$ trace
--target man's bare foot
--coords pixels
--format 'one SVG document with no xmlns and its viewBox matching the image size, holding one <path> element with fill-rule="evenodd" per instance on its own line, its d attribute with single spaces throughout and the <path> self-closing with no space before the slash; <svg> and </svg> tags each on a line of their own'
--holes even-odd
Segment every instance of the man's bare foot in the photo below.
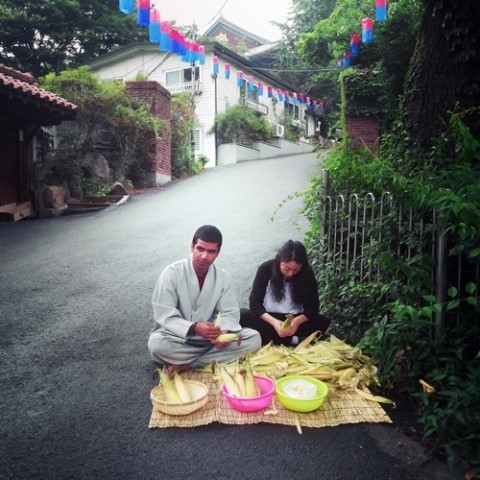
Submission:
<svg viewBox="0 0 480 480">
<path fill-rule="evenodd" d="M 192 365 L 190 364 L 175 365 L 169 364 L 171 365 L 166 365 L 166 370 L 169 376 L 173 375 L 174 372 L 181 373 L 183 373 L 193 369 Z"/>
</svg>

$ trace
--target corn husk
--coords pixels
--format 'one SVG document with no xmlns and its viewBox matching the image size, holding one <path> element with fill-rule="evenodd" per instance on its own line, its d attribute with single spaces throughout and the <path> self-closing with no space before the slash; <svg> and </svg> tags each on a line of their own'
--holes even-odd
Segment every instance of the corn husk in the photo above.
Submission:
<svg viewBox="0 0 480 480">
<path fill-rule="evenodd" d="M 346 390 L 357 391 L 365 387 L 380 384 L 377 374 L 377 368 L 371 359 L 355 347 L 332 335 L 327 340 L 319 340 L 319 332 L 315 332 L 294 348 L 269 343 L 258 350 L 249 354 L 248 360 L 255 375 L 265 376 L 274 379 L 293 374 L 306 375 L 316 378 L 328 384 L 331 390 L 336 391 Z M 380 397 L 372 395 L 368 397 L 373 401 L 379 401 Z M 232 369 L 232 365 L 226 367 Z"/>
</svg>

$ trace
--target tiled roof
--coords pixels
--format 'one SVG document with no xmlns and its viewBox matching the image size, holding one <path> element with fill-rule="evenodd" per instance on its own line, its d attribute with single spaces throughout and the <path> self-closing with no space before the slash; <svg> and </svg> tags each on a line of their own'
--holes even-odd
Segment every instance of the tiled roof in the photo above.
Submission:
<svg viewBox="0 0 480 480">
<path fill-rule="evenodd" d="M 267 44 L 270 42 L 266 39 L 250 32 L 229 21 L 221 14 L 220 17 L 202 34 L 207 37 L 212 37 L 219 29 L 224 28 L 240 36 L 245 40 L 250 40 L 259 45 Z"/>
<path fill-rule="evenodd" d="M 17 94 L 22 96 L 31 97 L 40 101 L 74 112 L 78 109 L 78 106 L 40 87 L 35 78 L 32 74 L 19 71 L 0 63 L 0 86 L 4 86 L 7 90 L 11 90 Z"/>
</svg>

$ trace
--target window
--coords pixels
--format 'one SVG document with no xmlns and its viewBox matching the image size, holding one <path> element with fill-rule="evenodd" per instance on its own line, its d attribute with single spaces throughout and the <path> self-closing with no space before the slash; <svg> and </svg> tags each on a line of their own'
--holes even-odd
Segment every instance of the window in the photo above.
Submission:
<svg viewBox="0 0 480 480">
<path fill-rule="evenodd" d="M 192 67 L 187 67 L 179 70 L 170 71 L 165 73 L 165 84 L 168 88 L 168 86 L 172 86 L 186 84 L 192 84 Z M 195 80 L 198 80 L 200 76 L 200 69 L 197 65 L 195 68 Z"/>
<path fill-rule="evenodd" d="M 260 101 L 259 100 L 258 90 L 257 86 L 254 86 L 253 89 L 248 89 L 247 85 L 247 81 L 244 81 L 242 87 L 240 87 L 240 96 L 256 102 Z"/>
<path fill-rule="evenodd" d="M 165 80 L 166 78 L 166 85 L 172 85 L 179 84 L 180 82 L 180 71 L 175 71 L 171 72 L 167 72 L 166 75 Z"/>
<path fill-rule="evenodd" d="M 195 129 L 193 133 L 194 149 L 195 152 L 197 153 L 201 151 L 200 138 L 201 140 L 200 131 L 201 130 Z"/>
<path fill-rule="evenodd" d="M 290 116 L 294 119 L 299 120 L 300 116 L 300 107 L 297 105 L 295 105 L 291 102 L 294 100 L 290 99 L 290 103 L 287 105 L 285 105 L 285 111 L 284 109 L 285 114 Z"/>
</svg>

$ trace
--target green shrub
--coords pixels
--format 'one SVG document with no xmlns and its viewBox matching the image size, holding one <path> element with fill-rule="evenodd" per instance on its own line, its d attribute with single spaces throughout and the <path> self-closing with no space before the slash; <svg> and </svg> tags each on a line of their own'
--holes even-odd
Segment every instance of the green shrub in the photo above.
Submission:
<svg viewBox="0 0 480 480">
<path fill-rule="evenodd" d="M 86 196 L 97 197 L 102 197 L 107 195 L 111 189 L 111 186 L 108 184 L 95 185 L 87 181 L 85 182 L 84 183 L 84 195 Z"/>
<path fill-rule="evenodd" d="M 198 165 L 196 165 L 192 143 L 192 137 L 195 126 L 195 122 L 194 113 L 191 107 L 190 98 L 187 94 L 182 94 L 172 97 L 171 127 L 172 163 L 172 176 L 175 178 L 180 178 L 188 176 L 198 171 Z"/>
<path fill-rule="evenodd" d="M 407 392 L 417 401 L 425 440 L 433 450 L 445 456 L 450 465 L 459 460 L 471 468 L 480 468 L 480 438 L 479 425 L 480 379 L 479 371 L 480 331 L 478 321 L 480 306 L 478 275 L 480 268 L 480 143 L 463 123 L 462 115 L 469 112 L 452 112 L 449 123 L 428 156 L 420 160 L 411 152 L 405 152 L 401 128 L 384 137 L 381 157 L 373 158 L 365 152 L 349 149 L 347 145 L 332 151 L 325 164 L 330 173 L 329 193 L 333 195 L 357 193 L 360 197 L 371 191 L 377 196 L 387 190 L 408 209 L 421 213 L 435 209 L 438 228 L 448 228 L 447 262 L 462 254 L 462 274 L 466 280 L 458 289 L 456 273 L 448 279 L 447 299 L 441 305 L 436 300 L 433 284 L 435 265 L 431 250 L 424 248 L 421 254 L 406 256 L 389 253 L 391 244 L 418 247 L 420 243 L 408 231 L 384 230 L 382 240 L 363 252 L 367 265 L 375 265 L 382 281 L 373 282 L 361 277 L 355 266 L 346 271 L 336 267 L 335 259 L 324 254 L 321 222 L 322 194 L 322 179 L 314 178 L 304 196 L 304 213 L 312 226 L 304 239 L 318 279 L 322 310 L 332 317 L 332 333 L 354 342 L 378 363 L 379 375 L 384 386 Z M 437 390 L 432 396 L 422 392 L 419 379 L 423 379 Z M 445 312 L 446 321 L 443 326 L 436 323 L 436 313 Z M 399 213 L 394 207 L 391 219 L 386 216 L 382 219 L 386 225 Z"/>
<path fill-rule="evenodd" d="M 216 134 L 218 143 L 220 144 L 227 143 L 250 144 L 257 141 L 268 141 L 271 137 L 271 129 L 270 125 L 264 116 L 258 114 L 249 107 L 235 106 L 229 108 L 224 112 L 216 115 L 213 127 L 209 130 L 208 134 Z"/>
<path fill-rule="evenodd" d="M 84 169 L 83 158 L 87 152 L 92 151 L 98 140 L 98 128 L 108 133 L 108 140 L 111 153 L 110 161 L 117 166 L 117 178 L 113 180 L 122 180 L 129 178 L 136 184 L 141 184 L 152 158 L 155 138 L 166 124 L 150 114 L 143 102 L 128 95 L 124 84 L 120 81 L 102 81 L 86 67 L 81 67 L 75 70 L 67 70 L 57 75 L 53 73 L 46 75 L 42 87 L 80 106 L 75 121 L 75 129 L 66 129 L 59 133 L 56 145 L 50 163 L 60 178 L 69 180 L 76 175 L 83 177 Z"/>
</svg>

